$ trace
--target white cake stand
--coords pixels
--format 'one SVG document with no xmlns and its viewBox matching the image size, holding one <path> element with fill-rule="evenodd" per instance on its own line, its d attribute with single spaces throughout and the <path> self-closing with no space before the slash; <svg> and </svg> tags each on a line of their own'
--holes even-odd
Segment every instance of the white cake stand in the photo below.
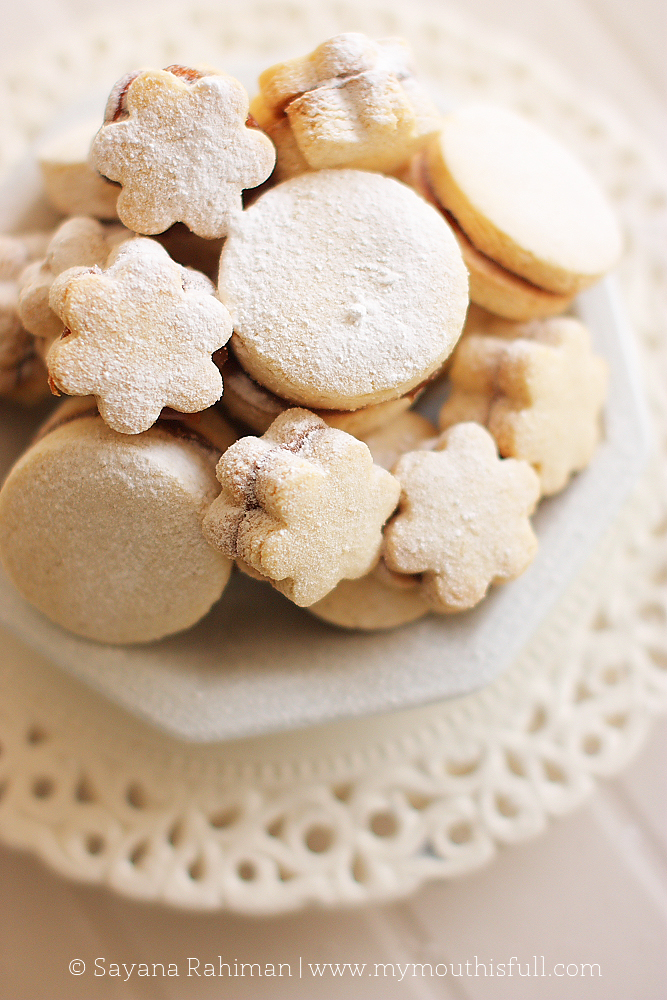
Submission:
<svg viewBox="0 0 667 1000">
<path fill-rule="evenodd" d="M 396 897 L 428 878 L 458 874 L 486 863 L 500 845 L 534 836 L 554 816 L 571 810 L 589 794 L 597 777 L 617 772 L 641 743 L 653 716 L 667 708 L 667 602 L 667 493 L 663 456 L 659 454 L 628 508 L 511 668 L 482 692 L 423 708 L 270 736 L 199 746 L 186 745 L 139 722 L 7 637 L 0 669 L 0 836 L 10 844 L 31 848 L 55 868 L 74 877 L 109 885 L 126 894 L 183 906 L 262 913 Z M 409 38 L 423 71 L 455 100 L 487 97 L 536 117 L 588 160 L 614 199 L 628 235 L 628 250 L 620 276 L 634 325 L 641 335 L 650 399 L 662 449 L 667 421 L 667 351 L 660 342 L 660 323 L 667 313 L 664 247 L 667 230 L 667 182 L 638 138 L 607 109 L 573 91 L 565 79 L 520 46 L 500 42 L 438 9 L 402 13 L 398 3 L 374 8 L 342 3 L 312 7 L 297 3 L 247 6 L 240 25 L 223 5 L 194 6 L 172 18 L 159 14 L 81 26 L 31 59 L 34 86 L 26 88 L 19 68 L 5 72 L 7 98 L 0 113 L 1 165 L 6 166 L 57 108 L 117 77 L 130 66 L 173 62 L 272 61 L 278 54 L 303 52 L 337 30 L 361 30 L 376 37 L 397 33 Z"/>
</svg>

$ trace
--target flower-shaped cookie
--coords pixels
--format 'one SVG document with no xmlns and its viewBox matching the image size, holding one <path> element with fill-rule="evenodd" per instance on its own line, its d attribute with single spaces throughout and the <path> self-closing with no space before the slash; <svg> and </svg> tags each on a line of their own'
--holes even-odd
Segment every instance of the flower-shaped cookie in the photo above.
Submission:
<svg viewBox="0 0 667 1000">
<path fill-rule="evenodd" d="M 119 80 L 109 98 L 104 124 L 91 145 L 91 162 L 104 176 L 123 185 L 117 204 L 118 216 L 129 229 L 146 234 L 159 234 L 176 222 L 183 222 L 197 235 L 211 239 L 226 235 L 232 215 L 242 210 L 241 191 L 261 184 L 270 174 L 275 161 L 275 151 L 269 138 L 256 128 L 247 127 L 248 95 L 240 83 L 226 74 L 174 66 L 164 70 L 142 70 Z"/>
<path fill-rule="evenodd" d="M 537 549 L 537 541 L 529 520 L 539 497 L 539 480 L 528 463 L 511 459 L 502 460 L 498 456 L 494 440 L 484 428 L 474 423 L 462 423 L 441 434 L 433 450 L 411 452 L 401 457 L 393 471 L 402 488 L 399 511 L 385 529 L 384 557 L 388 567 L 396 573 L 422 574 L 424 594 L 434 610 L 447 613 L 470 609 L 483 598 L 489 586 L 513 579 L 527 568 Z"/>
<path fill-rule="evenodd" d="M 186 413 L 198 412 L 213 404 L 222 393 L 222 378 L 211 357 L 231 336 L 232 322 L 225 307 L 215 296 L 213 284 L 203 275 L 177 265 L 155 240 L 136 238 L 121 244 L 112 252 L 113 262 L 104 272 L 99 267 L 70 269 L 56 278 L 51 288 L 50 305 L 66 325 L 61 338 L 53 344 L 46 358 L 53 387 L 71 395 L 95 395 L 103 419 L 116 431 L 132 434 L 146 430 L 155 422 L 164 406 Z"/>
<path fill-rule="evenodd" d="M 580 322 L 568 316 L 543 320 L 516 326 L 514 339 L 472 334 L 464 338 L 457 349 L 451 369 L 453 392 L 441 410 L 440 425 L 442 430 L 462 420 L 478 420 L 486 425 L 496 440 L 501 455 L 523 459 L 531 463 L 539 475 L 543 495 L 552 495 L 564 487 L 572 474 L 584 468 L 590 460 L 601 435 L 601 414 L 606 395 L 608 377 L 606 362 L 592 352 L 588 329 Z"/>
<path fill-rule="evenodd" d="M 62 333 L 63 323 L 49 306 L 49 296 L 52 283 L 60 273 L 77 266 L 90 267 L 97 265 L 101 267 L 105 264 L 112 248 L 118 243 L 131 237 L 131 233 L 121 225 L 104 226 L 94 218 L 78 216 L 66 220 L 54 233 L 46 249 L 46 259 L 28 266 L 20 277 L 21 290 L 18 303 L 18 312 L 24 327 L 34 335 L 38 352 L 45 357 L 51 344 Z"/>
<path fill-rule="evenodd" d="M 327 40 L 309 55 L 270 67 L 260 77 L 260 93 L 268 115 L 278 119 L 285 114 L 301 154 L 312 169 L 347 166 L 388 171 L 399 166 L 431 135 L 439 129 L 440 115 L 412 73 L 409 48 L 401 39 L 386 39 L 375 42 L 358 33 L 344 33 Z"/>
<path fill-rule="evenodd" d="M 262 438 L 246 437 L 232 445 L 219 461 L 217 475 L 223 490 L 207 512 L 203 525 L 208 541 L 228 556 L 241 560 L 252 574 L 269 580 L 275 587 L 300 606 L 309 606 L 324 597 L 342 579 L 355 579 L 369 572 L 379 556 L 383 525 L 396 506 L 400 490 L 399 484 L 388 472 L 374 465 L 367 446 L 344 432 L 330 427 L 308 410 L 292 409 L 280 415 Z"/>
</svg>

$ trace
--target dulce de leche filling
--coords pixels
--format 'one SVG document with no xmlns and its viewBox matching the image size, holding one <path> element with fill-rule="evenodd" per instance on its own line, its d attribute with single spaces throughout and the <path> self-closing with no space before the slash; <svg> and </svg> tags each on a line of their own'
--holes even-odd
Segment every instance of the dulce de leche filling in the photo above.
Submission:
<svg viewBox="0 0 667 1000">
<path fill-rule="evenodd" d="M 130 115 L 127 109 L 127 94 L 133 82 L 140 76 L 143 71 L 137 70 L 127 74 L 116 83 L 109 96 L 104 115 L 104 123 L 108 124 L 125 119 Z M 213 71 L 202 70 L 178 64 L 172 64 L 163 69 L 190 85 L 207 76 L 216 75 Z M 260 129 L 259 125 L 253 116 L 248 113 L 245 124 L 249 128 Z"/>
<path fill-rule="evenodd" d="M 109 96 L 105 110 L 104 119 L 105 125 L 128 118 L 127 103 L 127 95 L 132 83 L 145 71 L 137 70 L 127 74 L 116 83 Z M 203 77 L 212 74 L 189 67 L 174 64 L 164 68 L 166 71 L 190 84 L 192 84 Z"/>
</svg>

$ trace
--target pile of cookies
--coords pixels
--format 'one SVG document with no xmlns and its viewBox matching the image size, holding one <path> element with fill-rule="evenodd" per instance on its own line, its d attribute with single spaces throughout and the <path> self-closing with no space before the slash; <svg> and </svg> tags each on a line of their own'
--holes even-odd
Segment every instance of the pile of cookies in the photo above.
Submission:
<svg viewBox="0 0 667 1000">
<path fill-rule="evenodd" d="M 448 614 L 472 608 L 490 588 L 521 575 L 538 549 L 530 519 L 541 497 L 557 492 L 588 463 L 599 440 L 608 373 L 583 324 L 564 313 L 577 293 L 611 269 L 622 250 L 618 226 L 603 195 L 585 169 L 541 129 L 500 107 L 466 106 L 442 116 L 415 75 L 406 43 L 347 33 L 328 40 L 310 54 L 266 69 L 252 104 L 240 82 L 217 70 L 176 65 L 128 73 L 112 89 L 101 128 L 83 123 L 40 148 L 46 197 L 66 218 L 54 232 L 0 236 L 0 396 L 27 404 L 52 394 L 65 397 L 8 476 L 0 494 L 0 558 L 19 592 L 46 616 L 78 635 L 109 643 L 146 642 L 188 628 L 222 596 L 234 565 L 334 625 L 365 629 L 393 628 L 432 612 Z M 435 428 L 412 404 L 447 378 L 450 390 Z"/>
</svg>

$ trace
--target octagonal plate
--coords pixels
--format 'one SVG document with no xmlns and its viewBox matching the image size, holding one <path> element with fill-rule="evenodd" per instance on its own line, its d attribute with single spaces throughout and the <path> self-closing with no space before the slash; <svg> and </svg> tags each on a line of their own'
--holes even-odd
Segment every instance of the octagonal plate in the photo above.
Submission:
<svg viewBox="0 0 667 1000">
<path fill-rule="evenodd" d="M 413 624 L 384 633 L 367 634 L 341 631 L 312 617 L 264 585 L 237 574 L 214 609 L 190 631 L 143 647 L 110 647 L 75 637 L 55 626 L 25 602 L 0 570 L 0 622 L 58 666 L 144 719 L 185 740 L 207 742 L 267 733 L 423 704 L 467 693 L 493 680 L 512 662 L 590 555 L 600 537 L 616 517 L 647 462 L 650 438 L 633 338 L 625 320 L 613 280 L 609 279 L 578 297 L 574 310 L 591 329 L 596 349 L 607 358 L 610 369 L 610 394 L 604 420 L 604 439 L 588 468 L 577 476 L 563 493 L 541 504 L 534 521 L 540 544 L 537 558 L 523 577 L 491 593 L 475 610 L 450 617 L 429 616 Z M 39 176 L 32 157 L 0 189 L 0 232 L 53 221 L 41 200 Z M 3 477 L 45 415 L 46 408 L 31 413 L 6 405 L 0 408 L 0 473 Z M 420 406 L 432 418 L 439 407 L 437 392 Z"/>
</svg>

